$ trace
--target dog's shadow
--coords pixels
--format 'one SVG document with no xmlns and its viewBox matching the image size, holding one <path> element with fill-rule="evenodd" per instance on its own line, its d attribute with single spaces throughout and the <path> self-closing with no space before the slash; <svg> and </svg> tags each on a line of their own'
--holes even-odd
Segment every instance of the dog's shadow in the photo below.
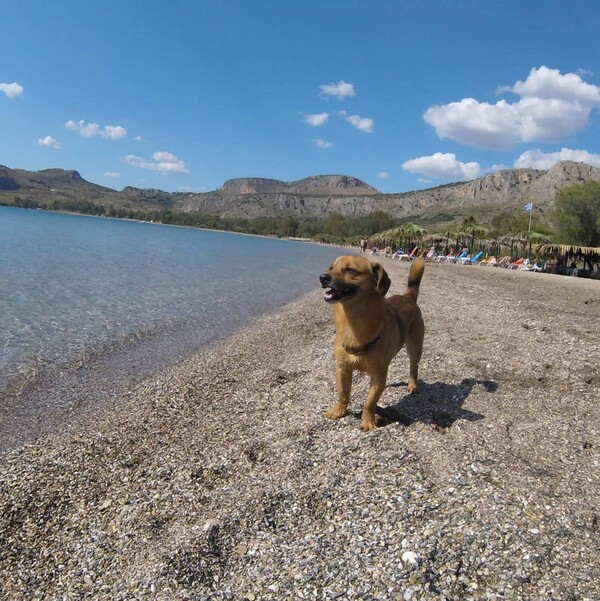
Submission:
<svg viewBox="0 0 600 601">
<path fill-rule="evenodd" d="M 458 420 L 476 421 L 486 418 L 481 414 L 463 409 L 463 405 L 475 386 L 481 386 L 488 392 L 495 392 L 498 388 L 498 383 L 491 381 L 468 378 L 457 384 L 449 384 L 442 382 L 436 382 L 431 384 L 421 383 L 419 394 L 405 395 L 398 399 L 394 404 L 383 407 L 377 406 L 378 426 L 386 426 L 396 422 L 407 426 L 419 422 L 430 424 L 439 429 L 448 429 Z M 405 382 L 387 384 L 387 388 L 406 386 Z"/>
</svg>

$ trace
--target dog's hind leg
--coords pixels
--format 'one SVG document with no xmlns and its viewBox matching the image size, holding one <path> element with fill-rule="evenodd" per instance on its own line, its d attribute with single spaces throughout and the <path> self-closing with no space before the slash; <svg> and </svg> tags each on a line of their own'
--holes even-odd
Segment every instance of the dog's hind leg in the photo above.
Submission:
<svg viewBox="0 0 600 601">
<path fill-rule="evenodd" d="M 418 375 L 418 368 L 422 353 L 424 336 L 424 324 L 422 318 L 418 318 L 413 324 L 408 334 L 405 344 L 410 363 L 409 379 L 407 388 L 408 394 L 419 394 Z"/>
<path fill-rule="evenodd" d="M 344 417 L 346 414 L 349 403 L 352 383 L 352 378 L 353 370 L 344 365 L 338 365 L 336 371 L 336 380 L 338 396 L 338 402 L 331 408 L 323 414 L 326 418 L 335 420 Z"/>
</svg>

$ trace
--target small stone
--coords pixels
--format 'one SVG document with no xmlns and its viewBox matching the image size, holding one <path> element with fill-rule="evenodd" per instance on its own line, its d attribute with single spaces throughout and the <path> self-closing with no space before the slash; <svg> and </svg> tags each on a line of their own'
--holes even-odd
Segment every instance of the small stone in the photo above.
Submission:
<svg viewBox="0 0 600 601">
<path fill-rule="evenodd" d="M 218 521 L 214 519 L 211 519 L 206 522 L 203 527 L 204 531 L 209 533 L 217 530 L 221 527 Z"/>
<path fill-rule="evenodd" d="M 416 553 L 415 553 L 411 551 L 407 551 L 402 554 L 402 561 L 405 563 L 409 563 L 414 566 L 418 563 Z"/>
<path fill-rule="evenodd" d="M 242 543 L 240 543 L 234 548 L 235 553 L 241 556 L 247 554 L 248 550 L 248 546 Z"/>
</svg>

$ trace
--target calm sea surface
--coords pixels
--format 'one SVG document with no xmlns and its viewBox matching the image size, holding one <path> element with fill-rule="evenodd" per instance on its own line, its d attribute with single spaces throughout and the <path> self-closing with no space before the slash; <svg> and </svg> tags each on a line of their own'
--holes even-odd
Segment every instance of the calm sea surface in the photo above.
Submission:
<svg viewBox="0 0 600 601">
<path fill-rule="evenodd" d="M 62 381 L 64 374 L 84 369 L 93 363 L 104 362 L 101 369 L 110 371 L 111 358 L 119 354 L 119 369 L 129 377 L 151 371 L 186 354 L 210 340 L 223 336 L 261 313 L 280 305 L 318 285 L 318 275 L 340 250 L 304 243 L 109 219 L 0 207 L 0 415 L 4 399 L 44 381 Z"/>
</svg>

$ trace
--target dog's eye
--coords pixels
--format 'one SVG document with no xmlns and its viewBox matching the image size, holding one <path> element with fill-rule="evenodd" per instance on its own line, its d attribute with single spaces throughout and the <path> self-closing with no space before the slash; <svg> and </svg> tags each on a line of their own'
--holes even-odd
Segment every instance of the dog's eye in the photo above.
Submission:
<svg viewBox="0 0 600 601">
<path fill-rule="evenodd" d="M 347 274 L 354 275 L 359 275 L 359 272 L 356 270 L 352 268 L 349 267 L 345 270 Z"/>
</svg>

